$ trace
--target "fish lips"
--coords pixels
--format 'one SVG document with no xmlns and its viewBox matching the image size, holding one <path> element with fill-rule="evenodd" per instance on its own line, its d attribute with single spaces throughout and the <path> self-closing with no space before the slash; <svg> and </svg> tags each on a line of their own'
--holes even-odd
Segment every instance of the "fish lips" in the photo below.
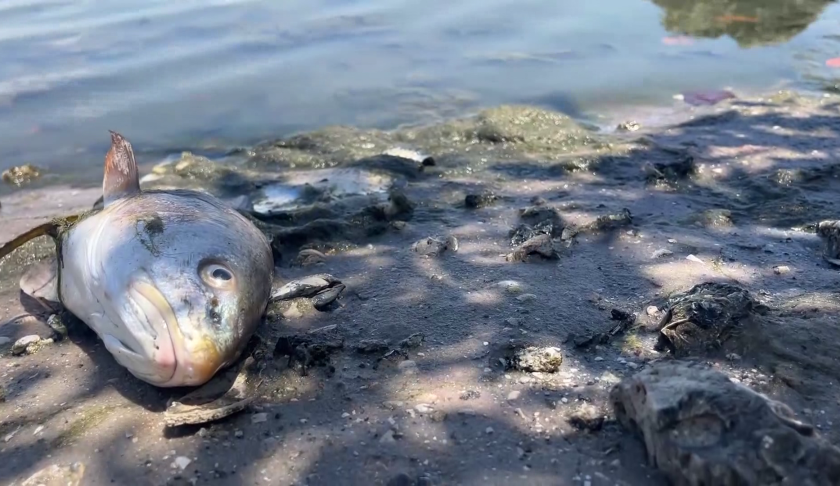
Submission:
<svg viewBox="0 0 840 486">
<path fill-rule="evenodd" d="M 162 370 L 163 380 L 152 384 L 162 387 L 196 386 L 206 383 L 220 369 L 225 365 L 218 348 L 211 338 L 205 335 L 199 335 L 188 338 L 183 333 L 174 310 L 168 301 L 155 285 L 144 279 L 136 279 L 129 285 L 129 295 L 142 312 L 149 325 L 158 332 L 158 336 L 162 338 L 151 358 L 157 370 Z M 166 334 L 162 337 L 160 334 L 164 329 Z"/>
</svg>

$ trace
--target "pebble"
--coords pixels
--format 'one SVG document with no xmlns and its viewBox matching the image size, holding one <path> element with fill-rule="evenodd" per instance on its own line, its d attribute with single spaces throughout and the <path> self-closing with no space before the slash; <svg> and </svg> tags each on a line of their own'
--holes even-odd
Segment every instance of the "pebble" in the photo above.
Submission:
<svg viewBox="0 0 840 486">
<path fill-rule="evenodd" d="M 429 413 L 433 410 L 430 405 L 426 404 L 418 404 L 415 406 L 415 410 L 419 413 Z"/>
<path fill-rule="evenodd" d="M 790 272 L 790 267 L 785 265 L 780 265 L 773 267 L 774 273 L 778 275 L 782 275 Z"/>
<path fill-rule="evenodd" d="M 267 421 L 267 413 L 256 413 L 251 416 L 251 423 L 254 424 L 262 423 Z"/>
<path fill-rule="evenodd" d="M 656 315 L 659 311 L 659 310 L 657 306 L 651 305 L 646 308 L 646 311 L 647 315 L 652 316 Z"/>
<path fill-rule="evenodd" d="M 343 418 L 347 418 L 351 417 L 351 414 L 347 412 L 343 412 L 345 413 L 342 413 L 341 417 Z"/>
<path fill-rule="evenodd" d="M 507 400 L 511 401 L 516 400 L 521 396 L 521 392 L 517 390 L 515 390 L 510 392 L 507 396 Z"/>
<path fill-rule="evenodd" d="M 536 300 L 537 296 L 534 294 L 527 293 L 529 294 L 523 294 L 516 297 L 516 299 L 520 302 L 532 302 Z"/>
<path fill-rule="evenodd" d="M 244 432 L 241 430 L 236 430 L 234 434 L 235 437 L 238 438 L 243 438 L 244 436 Z"/>
<path fill-rule="evenodd" d="M 177 467 L 182 470 L 185 470 L 188 465 L 192 462 L 188 457 L 183 456 L 179 456 L 174 459 L 173 464 L 172 462 L 173 467 Z"/>
<path fill-rule="evenodd" d="M 640 365 L 637 363 L 631 362 L 627 362 L 626 365 L 629 368 L 634 370 L 640 368 Z"/>
<path fill-rule="evenodd" d="M 14 344 L 12 348 L 12 354 L 17 355 L 22 354 L 26 352 L 28 346 L 37 342 L 41 341 L 41 337 L 37 335 L 27 335 L 17 340 Z"/>
<path fill-rule="evenodd" d="M 497 287 L 498 286 L 511 293 L 517 294 L 523 291 L 522 286 L 519 282 L 512 280 L 504 280 L 497 283 Z"/>
<path fill-rule="evenodd" d="M 493 434 L 494 433 L 494 429 L 492 427 L 488 427 L 485 429 L 485 433 L 489 435 Z"/>
<path fill-rule="evenodd" d="M 406 473 L 400 473 L 393 477 L 387 482 L 386 486 L 413 486 L 414 482 Z"/>
<path fill-rule="evenodd" d="M 677 242 L 677 240 L 672 238 L 667 239 L 668 243 L 672 244 L 676 244 Z"/>
<path fill-rule="evenodd" d="M 655 251 L 654 251 L 652 255 L 652 259 L 656 259 L 664 257 L 673 255 L 673 251 L 666 249 L 659 249 Z"/>
<path fill-rule="evenodd" d="M 701 259 L 696 256 L 692 254 L 691 254 L 686 257 L 687 260 L 692 261 L 698 263 L 704 263 Z"/>
<path fill-rule="evenodd" d="M 604 361 L 604 358 L 599 356 L 600 357 L 595 357 L 594 360 L 598 362 L 603 361 Z"/>
</svg>

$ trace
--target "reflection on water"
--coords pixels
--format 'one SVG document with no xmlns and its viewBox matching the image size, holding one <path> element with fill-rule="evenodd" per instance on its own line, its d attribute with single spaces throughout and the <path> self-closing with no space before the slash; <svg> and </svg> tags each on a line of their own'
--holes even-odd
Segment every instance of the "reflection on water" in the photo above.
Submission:
<svg viewBox="0 0 840 486">
<path fill-rule="evenodd" d="M 452 2 L 448 0 L 183 0 L 176 2 L 164 0 L 6 0 L 0 3 L 0 169 L 30 162 L 57 173 L 97 182 L 110 128 L 130 136 L 142 161 L 184 149 L 224 152 L 228 147 L 330 124 L 354 124 L 377 127 L 434 122 L 442 118 L 462 115 L 483 106 L 515 102 L 539 103 L 581 117 L 616 106 L 673 102 L 674 93 L 731 86 L 737 89 L 768 88 L 786 80 L 816 86 L 834 77 L 824 60 L 840 55 L 836 38 L 840 9 L 824 0 L 606 0 L 583 2 L 576 0 L 493 0 Z M 668 39 L 681 32 L 696 39 Z"/>
<path fill-rule="evenodd" d="M 667 30 L 695 37 L 716 38 L 728 35 L 742 47 L 747 47 L 786 42 L 803 31 L 822 14 L 827 5 L 834 3 L 834 0 L 650 0 L 664 10 L 663 25 Z"/>
</svg>

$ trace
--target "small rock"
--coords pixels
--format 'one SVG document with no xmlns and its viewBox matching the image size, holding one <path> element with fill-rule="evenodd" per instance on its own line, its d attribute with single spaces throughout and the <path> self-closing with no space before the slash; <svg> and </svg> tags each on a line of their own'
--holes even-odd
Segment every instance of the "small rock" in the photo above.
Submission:
<svg viewBox="0 0 840 486">
<path fill-rule="evenodd" d="M 388 480 L 386 486 L 413 486 L 414 482 L 411 477 L 404 473 L 400 473 Z"/>
<path fill-rule="evenodd" d="M 188 457 L 182 456 L 177 456 L 173 462 L 173 466 L 178 468 L 181 470 L 185 470 L 188 465 L 192 462 Z"/>
<path fill-rule="evenodd" d="M 677 240 L 672 238 L 667 239 L 668 243 L 672 244 L 676 244 L 677 242 Z"/>
<path fill-rule="evenodd" d="M 642 127 L 638 122 L 634 121 L 623 122 L 618 124 L 616 129 L 619 131 L 633 132 L 638 130 Z"/>
<path fill-rule="evenodd" d="M 419 332 L 412 334 L 398 343 L 399 347 L 403 349 L 413 349 L 421 346 L 425 339 L 425 335 Z"/>
<path fill-rule="evenodd" d="M 692 254 L 691 254 L 686 257 L 687 260 L 692 261 L 698 263 L 704 263 L 703 260 Z"/>
<path fill-rule="evenodd" d="M 241 430 L 236 430 L 234 434 L 235 437 L 240 439 L 244 437 L 244 432 Z"/>
<path fill-rule="evenodd" d="M 511 363 L 515 369 L 531 372 L 539 372 L 554 373 L 558 371 L 562 363 L 562 354 L 560 349 L 555 347 L 540 347 L 531 346 L 519 349 L 515 352 Z"/>
<path fill-rule="evenodd" d="M 651 316 L 655 316 L 659 311 L 659 310 L 657 306 L 651 305 L 646 308 L 646 311 L 647 315 Z"/>
<path fill-rule="evenodd" d="M 267 413 L 256 413 L 251 416 L 251 423 L 254 424 L 262 423 L 267 421 Z"/>
<path fill-rule="evenodd" d="M 536 300 L 537 296 L 534 294 L 526 293 L 528 294 L 523 294 L 516 297 L 516 301 L 517 300 L 524 303 L 527 302 L 532 302 Z"/>
<path fill-rule="evenodd" d="M 356 352 L 363 354 L 370 354 L 384 352 L 389 349 L 389 344 L 387 341 L 380 339 L 364 339 L 359 342 L 356 347 Z"/>
<path fill-rule="evenodd" d="M 456 237 L 450 236 L 443 240 L 438 237 L 428 237 L 418 241 L 412 245 L 412 250 L 421 255 L 429 257 L 442 255 L 441 254 L 448 250 L 453 251 L 457 251 L 459 247 L 459 243 Z"/>
<path fill-rule="evenodd" d="M 655 251 L 654 251 L 652 255 L 652 259 L 656 259 L 664 257 L 673 255 L 673 252 L 667 249 L 659 249 Z"/>
<path fill-rule="evenodd" d="M 515 390 L 510 392 L 507 396 L 507 400 L 510 401 L 518 400 L 521 395 L 521 392 L 517 390 Z"/>
<path fill-rule="evenodd" d="M 43 339 L 37 335 L 27 335 L 17 340 L 14 344 L 12 348 L 12 355 L 21 355 L 30 351 L 28 350 L 29 346 L 38 343 Z"/>
<path fill-rule="evenodd" d="M 513 294 L 517 294 L 522 292 L 523 290 L 522 286 L 519 282 L 511 280 L 504 280 L 497 283 L 497 286 Z"/>
<path fill-rule="evenodd" d="M 785 265 L 777 265 L 779 266 L 774 266 L 773 269 L 775 274 L 780 275 L 786 274 L 790 272 L 790 267 Z"/>
<path fill-rule="evenodd" d="M 490 435 L 494 433 L 494 429 L 492 427 L 488 427 L 485 429 L 485 433 L 488 435 Z"/>
<path fill-rule="evenodd" d="M 478 399 L 481 395 L 479 391 L 473 390 L 467 390 L 463 392 L 462 392 L 460 396 L 458 397 L 462 400 Z"/>
<path fill-rule="evenodd" d="M 294 260 L 293 265 L 304 266 L 308 266 L 317 264 L 325 262 L 327 259 L 326 255 L 319 251 L 314 249 L 302 249 L 299 253 L 296 259 Z"/>
<path fill-rule="evenodd" d="M 422 413 L 424 414 L 432 412 L 433 410 L 431 406 L 427 404 L 417 404 L 414 408 L 418 413 Z"/>
</svg>

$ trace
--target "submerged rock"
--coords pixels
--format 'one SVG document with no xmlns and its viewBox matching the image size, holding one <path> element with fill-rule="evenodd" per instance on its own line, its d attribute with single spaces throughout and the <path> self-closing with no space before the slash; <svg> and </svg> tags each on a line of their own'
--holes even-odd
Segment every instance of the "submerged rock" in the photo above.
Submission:
<svg viewBox="0 0 840 486">
<path fill-rule="evenodd" d="M 491 205 L 499 199 L 501 198 L 490 191 L 477 194 L 469 194 L 465 196 L 464 204 L 466 208 L 475 209 L 482 208 Z"/>
<path fill-rule="evenodd" d="M 732 217 L 732 211 L 725 209 L 710 209 L 704 211 L 695 217 L 695 222 L 706 228 L 721 227 L 731 227 L 735 225 Z"/>
<path fill-rule="evenodd" d="M 798 421 L 789 407 L 732 381 L 725 375 L 699 363 L 677 362 L 661 362 L 622 381 L 611 390 L 610 399 L 618 421 L 627 429 L 641 436 L 646 448 L 649 463 L 656 466 L 676 485 L 696 486 L 705 484 L 726 486 L 799 484 L 806 485 L 832 485 L 840 483 L 840 450 L 826 441 L 809 425 Z"/>
<path fill-rule="evenodd" d="M 13 167 L 4 171 L 2 174 L 2 179 L 5 183 L 17 186 L 23 185 L 33 181 L 41 176 L 41 170 L 38 168 L 30 164 L 14 167 Z"/>
<path fill-rule="evenodd" d="M 666 311 L 660 324 L 660 334 L 656 349 L 660 351 L 668 350 L 678 357 L 702 352 L 713 348 L 717 348 L 740 331 L 742 320 L 747 318 L 760 309 L 760 305 L 747 290 L 735 285 L 711 282 L 696 285 L 686 292 L 675 295 L 669 298 Z"/>
</svg>

